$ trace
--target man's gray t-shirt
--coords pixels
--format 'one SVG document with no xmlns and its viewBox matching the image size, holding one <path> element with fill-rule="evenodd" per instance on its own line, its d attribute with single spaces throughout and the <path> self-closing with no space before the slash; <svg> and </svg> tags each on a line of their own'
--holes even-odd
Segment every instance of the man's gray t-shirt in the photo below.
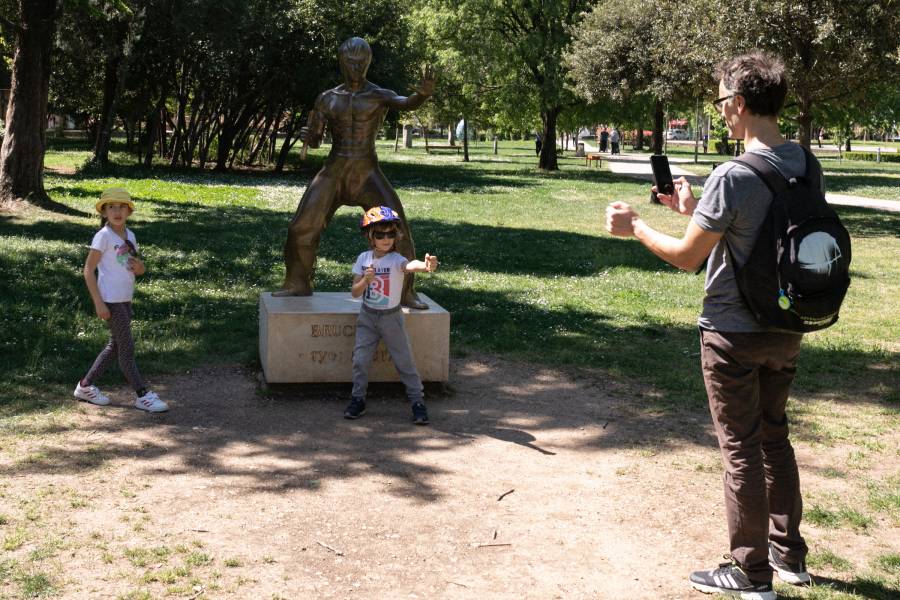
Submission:
<svg viewBox="0 0 900 600">
<path fill-rule="evenodd" d="M 702 229 L 711 232 L 724 232 L 724 236 L 713 249 L 707 261 L 703 309 L 697 323 L 701 328 L 726 332 L 764 332 L 773 330 L 760 325 L 742 299 L 735 279 L 732 258 L 739 267 L 743 265 L 749 257 L 772 200 L 772 195 L 762 180 L 746 166 L 733 162 L 727 162 L 716 168 L 705 182 L 704 190 L 691 219 Z M 806 156 L 801 146 L 788 142 L 775 147 L 751 151 L 774 166 L 785 178 L 802 177 L 806 172 Z"/>
</svg>

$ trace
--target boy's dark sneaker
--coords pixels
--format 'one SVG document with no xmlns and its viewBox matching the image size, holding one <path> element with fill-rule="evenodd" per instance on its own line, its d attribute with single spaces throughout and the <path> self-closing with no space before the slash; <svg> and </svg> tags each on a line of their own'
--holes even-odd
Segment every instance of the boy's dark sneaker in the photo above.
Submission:
<svg viewBox="0 0 900 600">
<path fill-rule="evenodd" d="M 743 600 L 776 600 L 777 596 L 773 590 L 771 583 L 752 583 L 742 569 L 733 562 L 720 563 L 718 568 L 706 571 L 697 571 L 691 574 L 690 581 L 693 588 L 705 593 L 716 593 Z"/>
<path fill-rule="evenodd" d="M 811 578 L 806 569 L 805 562 L 795 563 L 789 563 L 783 560 L 770 542 L 768 550 L 769 564 L 783 582 L 796 585 L 803 585 L 811 582 Z"/>
<path fill-rule="evenodd" d="M 365 399 L 358 397 L 351 397 L 350 403 L 345 410 L 343 415 L 345 419 L 356 419 L 365 414 Z"/>
<path fill-rule="evenodd" d="M 412 405 L 412 416 L 414 424 L 419 425 L 427 425 L 429 422 L 426 406 L 421 402 L 417 402 Z"/>
</svg>

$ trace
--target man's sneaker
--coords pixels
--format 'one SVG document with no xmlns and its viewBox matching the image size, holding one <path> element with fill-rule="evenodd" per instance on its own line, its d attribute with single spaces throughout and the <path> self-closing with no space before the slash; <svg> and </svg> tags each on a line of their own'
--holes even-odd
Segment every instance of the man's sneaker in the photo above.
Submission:
<svg viewBox="0 0 900 600">
<path fill-rule="evenodd" d="M 135 407 L 142 410 L 153 413 L 160 412 L 164 412 L 169 410 L 168 404 L 161 400 L 155 392 L 149 391 L 135 400 Z"/>
<path fill-rule="evenodd" d="M 343 415 L 345 419 L 356 419 L 365 414 L 365 400 L 360 397 L 351 397 L 350 403 L 345 410 Z"/>
<path fill-rule="evenodd" d="M 421 402 L 417 402 L 412 405 L 412 413 L 413 423 L 417 425 L 427 425 L 429 422 L 426 406 Z"/>
<path fill-rule="evenodd" d="M 691 574 L 690 581 L 693 588 L 704 593 L 716 593 L 743 600 L 776 600 L 777 596 L 773 590 L 771 583 L 753 583 L 739 566 L 733 562 L 720 563 L 717 569 L 706 571 L 697 571 Z"/>
<path fill-rule="evenodd" d="M 110 401 L 108 397 L 102 394 L 98 388 L 94 385 L 82 386 L 79 380 L 73 395 L 80 400 L 88 402 L 96 405 L 103 406 L 108 405 Z"/>
<path fill-rule="evenodd" d="M 770 542 L 768 550 L 769 564 L 783 582 L 796 585 L 803 585 L 811 582 L 811 578 L 806 569 L 805 562 L 795 563 L 789 563 L 783 560 Z"/>
</svg>

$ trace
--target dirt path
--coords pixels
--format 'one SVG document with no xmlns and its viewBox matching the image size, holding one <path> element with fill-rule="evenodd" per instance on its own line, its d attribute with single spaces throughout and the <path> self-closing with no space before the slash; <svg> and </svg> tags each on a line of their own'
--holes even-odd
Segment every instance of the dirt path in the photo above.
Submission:
<svg viewBox="0 0 900 600">
<path fill-rule="evenodd" d="M 450 391 L 429 397 L 432 427 L 413 427 L 399 389 L 387 385 L 375 389 L 365 417 L 352 423 L 341 419 L 345 389 L 286 388 L 266 397 L 258 394 L 253 374 L 234 367 L 207 368 L 157 382 L 156 390 L 174 407 L 169 414 L 153 416 L 129 408 L 126 390 L 112 390 L 113 407 L 82 406 L 70 419 L 24 439 L 15 455 L 2 453 L 3 497 L 10 503 L 34 502 L 45 536 L 32 536 L 10 556 L 25 557 L 56 537 L 60 598 L 174 597 L 209 598 L 475 598 L 479 599 L 702 598 L 685 584 L 688 571 L 714 563 L 726 547 L 718 455 L 704 410 L 642 411 L 643 391 L 624 389 L 584 373 L 572 374 L 480 355 L 452 360 Z"/>
</svg>

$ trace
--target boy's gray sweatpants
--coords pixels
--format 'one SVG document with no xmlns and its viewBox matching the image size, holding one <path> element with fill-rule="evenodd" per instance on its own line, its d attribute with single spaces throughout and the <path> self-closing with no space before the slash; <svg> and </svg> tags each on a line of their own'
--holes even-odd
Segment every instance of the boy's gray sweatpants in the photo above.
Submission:
<svg viewBox="0 0 900 600">
<path fill-rule="evenodd" d="M 381 311 L 369 308 L 363 305 L 360 310 L 357 323 L 355 347 L 353 353 L 353 382 L 352 397 L 365 398 L 367 390 L 369 369 L 380 340 L 384 341 L 402 382 L 405 386 L 408 398 L 413 403 L 423 401 L 423 386 L 415 365 L 405 328 L 403 314 L 399 307 Z"/>
</svg>

